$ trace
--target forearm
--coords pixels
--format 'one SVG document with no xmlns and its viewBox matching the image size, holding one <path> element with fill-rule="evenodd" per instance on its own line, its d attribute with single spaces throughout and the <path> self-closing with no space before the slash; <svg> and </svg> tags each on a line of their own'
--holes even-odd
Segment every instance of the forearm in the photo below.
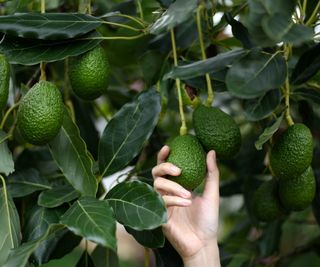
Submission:
<svg viewBox="0 0 320 267">
<path fill-rule="evenodd" d="M 202 249 L 196 254 L 190 257 L 183 259 L 184 265 L 184 267 L 193 267 L 197 266 L 206 267 L 221 267 L 220 263 L 219 250 L 217 244 L 212 244 L 212 245 L 205 247 Z"/>
</svg>

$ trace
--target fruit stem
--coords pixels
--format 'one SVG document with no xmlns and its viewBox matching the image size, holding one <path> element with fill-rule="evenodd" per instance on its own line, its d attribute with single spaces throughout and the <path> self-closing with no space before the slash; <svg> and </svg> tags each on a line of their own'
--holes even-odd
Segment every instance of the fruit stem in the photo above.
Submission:
<svg viewBox="0 0 320 267">
<path fill-rule="evenodd" d="M 311 25 L 317 18 L 317 15 L 320 8 L 320 2 L 319 0 L 312 14 L 306 23 L 307 26 Z"/>
<path fill-rule="evenodd" d="M 8 109 L 3 118 L 0 125 L 0 129 L 4 129 L 3 128 L 11 112 L 19 106 L 20 102 L 18 102 L 16 103 Z"/>
<path fill-rule="evenodd" d="M 40 65 L 41 74 L 40 76 L 40 80 L 44 80 L 45 82 L 46 78 L 45 67 L 46 66 L 44 62 L 41 62 Z M 45 0 L 41 0 L 41 13 L 44 14 L 45 12 L 46 7 L 45 4 Z"/>
<path fill-rule="evenodd" d="M 204 45 L 204 42 L 202 29 L 201 24 L 201 13 L 203 9 L 203 5 L 201 3 L 197 9 L 196 16 L 196 17 L 198 33 L 199 40 L 202 58 L 204 61 L 207 57 L 206 56 Z M 207 106 L 211 106 L 213 102 L 214 97 L 212 85 L 209 73 L 208 73 L 204 76 L 206 77 L 207 89 L 208 94 L 207 99 L 205 105 Z"/>
<path fill-rule="evenodd" d="M 99 37 L 80 38 L 77 40 L 132 40 L 140 38 L 146 35 L 147 34 L 143 33 L 138 35 L 132 36 L 119 36 L 107 37 L 103 36 Z"/>
<path fill-rule="evenodd" d="M 144 252 L 145 256 L 145 267 L 150 267 L 150 253 L 149 248 L 145 247 L 144 250 L 145 248 L 145 254 Z"/>
<path fill-rule="evenodd" d="M 184 114 L 183 107 L 183 103 L 181 89 L 181 83 L 179 78 L 176 78 L 175 80 L 176 82 L 176 86 L 178 95 L 179 107 L 180 116 L 181 120 L 180 135 L 186 135 L 187 133 L 187 128 Z M 174 65 L 175 67 L 178 66 L 177 53 L 175 38 L 174 31 L 173 29 L 170 30 L 172 49 L 174 61 Z"/>
<path fill-rule="evenodd" d="M 142 6 L 140 0 L 136 0 L 137 5 L 140 16 L 140 19 L 143 20 L 144 20 L 144 16 Z"/>
<path fill-rule="evenodd" d="M 286 109 L 285 114 L 286 120 L 289 126 L 293 125 L 294 123 L 290 113 L 290 85 L 288 76 L 287 76 L 285 81 L 284 90 L 285 103 Z M 286 59 L 287 62 L 291 52 L 291 46 L 289 45 L 285 45 L 284 50 L 284 55 Z"/>
<path fill-rule="evenodd" d="M 129 29 L 133 31 L 140 32 L 144 30 L 145 29 L 140 29 L 124 24 L 112 22 L 106 21 L 101 22 L 104 24 L 106 24 L 110 25 L 124 28 Z"/>
<path fill-rule="evenodd" d="M 111 16 L 117 16 L 129 19 L 135 22 L 143 27 L 144 27 L 148 24 L 146 23 L 141 19 L 133 17 L 129 15 L 117 13 L 116 13 L 113 15 Z"/>
<path fill-rule="evenodd" d="M 41 13 L 45 13 L 45 0 L 41 0 Z"/>
</svg>

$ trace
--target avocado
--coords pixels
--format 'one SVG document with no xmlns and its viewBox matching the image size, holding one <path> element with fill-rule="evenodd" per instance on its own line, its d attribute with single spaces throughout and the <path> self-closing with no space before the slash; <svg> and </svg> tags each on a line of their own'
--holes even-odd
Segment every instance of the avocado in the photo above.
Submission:
<svg viewBox="0 0 320 267">
<path fill-rule="evenodd" d="M 241 144 L 241 136 L 239 128 L 232 117 L 224 112 L 218 108 L 214 107 L 207 107 L 203 105 L 199 105 L 193 113 L 193 124 L 196 135 L 207 152 L 214 149 L 218 157 L 225 159 L 231 158 L 235 156 L 240 148 Z"/>
<path fill-rule="evenodd" d="M 293 177 L 299 176 L 301 174 L 308 168 L 311 163 L 313 154 L 313 140 L 312 135 L 308 127 L 301 123 L 297 123 L 287 128 L 278 139 L 275 143 L 271 150 L 270 155 L 270 165 L 271 171 L 276 178 L 283 179 L 290 179 Z"/>
<path fill-rule="evenodd" d="M 0 111 L 4 108 L 7 102 L 8 98 L 9 90 L 10 70 L 10 66 L 5 56 L 1 54 L 0 55 Z"/>
<path fill-rule="evenodd" d="M 279 218 L 286 213 L 280 202 L 278 195 L 278 184 L 276 180 L 272 179 L 261 184 L 259 188 L 255 192 L 253 198 L 253 213 L 256 218 L 260 221 L 265 222 L 270 222 L 275 220 Z"/>
<path fill-rule="evenodd" d="M 279 180 L 279 194 L 281 202 L 286 209 L 295 211 L 299 211 L 304 209 L 308 207 L 312 202 L 315 196 L 316 188 L 316 183 L 313 171 L 310 166 L 305 172 L 298 176 L 290 179 L 284 180 Z"/>
<path fill-rule="evenodd" d="M 175 165 L 181 169 L 181 174 L 178 176 L 172 176 L 168 178 L 178 183 L 187 189 L 192 190 L 198 186 L 204 180 L 206 173 L 206 155 L 200 143 L 196 137 L 192 135 L 184 135 L 175 137 L 169 144 L 170 149 L 170 153 L 166 161 Z"/>
</svg>

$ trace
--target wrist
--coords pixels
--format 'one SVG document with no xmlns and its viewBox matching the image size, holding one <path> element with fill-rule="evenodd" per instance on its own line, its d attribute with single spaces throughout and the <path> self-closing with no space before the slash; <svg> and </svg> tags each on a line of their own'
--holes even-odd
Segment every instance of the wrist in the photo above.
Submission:
<svg viewBox="0 0 320 267">
<path fill-rule="evenodd" d="M 196 266 L 207 267 L 218 267 L 222 266 L 220 264 L 219 249 L 216 241 L 215 241 L 202 248 L 196 253 L 192 256 L 183 258 L 184 266 L 185 267 L 192 267 Z"/>
</svg>

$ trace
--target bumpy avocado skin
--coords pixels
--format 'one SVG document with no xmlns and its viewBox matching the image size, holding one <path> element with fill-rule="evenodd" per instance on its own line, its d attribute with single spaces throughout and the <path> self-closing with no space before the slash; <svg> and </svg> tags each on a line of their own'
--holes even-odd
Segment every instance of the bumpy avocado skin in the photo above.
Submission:
<svg viewBox="0 0 320 267">
<path fill-rule="evenodd" d="M 200 143 L 195 136 L 189 135 L 183 135 L 175 138 L 169 143 L 170 151 L 167 161 L 175 165 L 181 169 L 181 174 L 178 176 L 174 176 L 168 177 L 178 183 L 187 189 L 192 190 L 198 186 L 202 182 L 205 177 L 206 173 L 206 155 Z"/>
<path fill-rule="evenodd" d="M 107 91 L 109 80 L 110 67 L 107 55 L 104 49 L 99 45 L 93 49 L 79 56 L 70 59 L 68 69 L 71 86 L 75 94 L 82 99 L 90 101 L 95 99 L 103 94 Z"/>
<path fill-rule="evenodd" d="M 207 107 L 203 105 L 199 105 L 193 113 L 193 124 L 196 135 L 205 149 L 207 151 L 211 150 L 215 150 L 218 157 L 225 159 L 231 158 L 235 156 L 239 150 L 241 145 L 241 134 L 238 126 L 232 117 L 224 112 L 218 108 L 214 107 Z"/>
<path fill-rule="evenodd" d="M 312 202 L 315 196 L 316 190 L 316 183 L 313 171 L 310 166 L 306 171 L 299 176 L 291 178 L 293 179 L 281 180 L 279 182 L 279 194 L 281 202 L 284 207 L 289 210 L 298 211 L 303 210 L 309 206 Z"/>
<path fill-rule="evenodd" d="M 1 54 L 0 55 L 0 111 L 4 108 L 7 102 L 8 98 L 9 90 L 10 70 L 10 66 L 5 56 Z"/>
<path fill-rule="evenodd" d="M 275 143 L 271 150 L 270 157 L 270 164 L 271 170 L 274 176 L 280 179 L 284 179 L 284 180 L 299 176 L 301 174 L 308 168 L 311 163 L 313 154 L 313 140 L 312 135 L 308 127 L 301 123 L 297 123 L 287 128 Z"/>
<path fill-rule="evenodd" d="M 17 114 L 17 124 L 21 134 L 25 140 L 34 145 L 43 145 L 47 143 L 57 135 L 61 127 L 63 120 L 64 107 L 61 94 L 58 88 L 53 83 L 45 81 L 41 81 L 34 85 L 22 99 Z"/>
<path fill-rule="evenodd" d="M 281 217 L 286 213 L 280 202 L 278 195 L 278 184 L 274 179 L 263 183 L 257 190 L 254 194 L 253 199 L 253 213 L 258 220 L 264 222 L 270 222 L 275 220 Z"/>
</svg>

